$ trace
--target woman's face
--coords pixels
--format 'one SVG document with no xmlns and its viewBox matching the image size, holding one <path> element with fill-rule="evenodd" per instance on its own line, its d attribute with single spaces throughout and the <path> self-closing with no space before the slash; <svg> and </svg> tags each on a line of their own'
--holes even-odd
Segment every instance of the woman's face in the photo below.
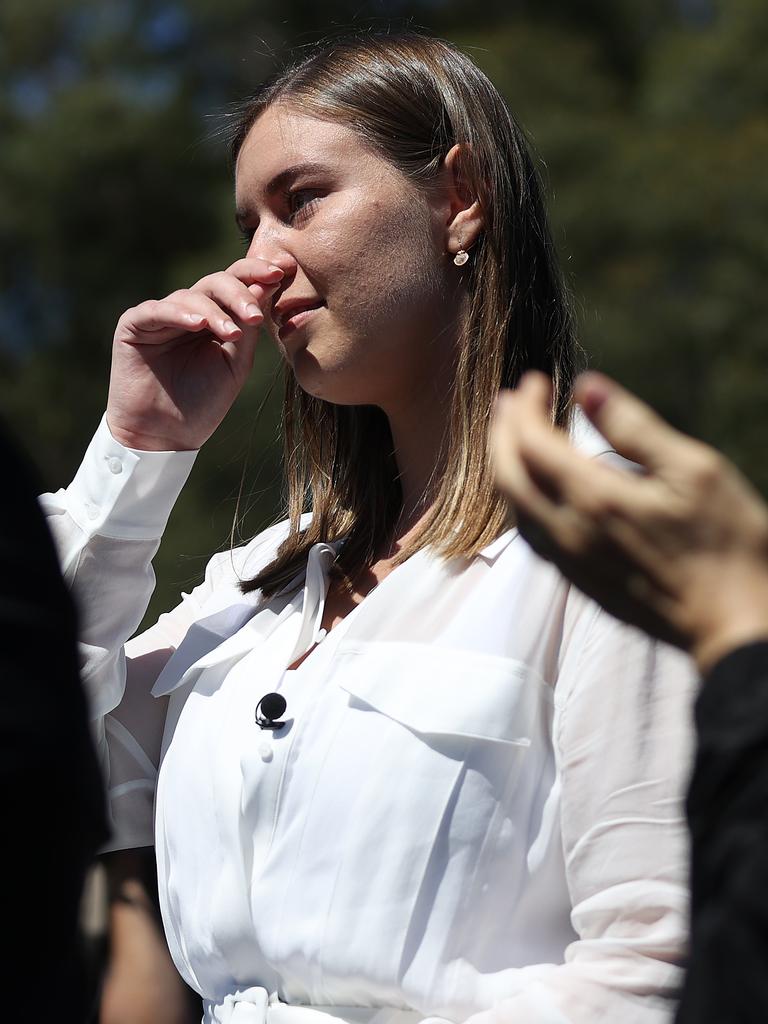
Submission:
<svg viewBox="0 0 768 1024">
<path fill-rule="evenodd" d="M 370 151 L 350 128 L 300 114 L 279 103 L 259 116 L 242 146 L 237 162 L 236 189 L 238 220 L 249 237 L 248 255 L 268 260 L 287 271 L 266 313 L 268 325 L 303 390 L 326 400 L 344 404 L 376 404 L 388 412 L 405 402 L 421 401 L 445 389 L 450 365 L 456 308 L 455 270 L 446 251 L 446 229 L 450 214 L 449 200 L 419 191 L 390 163 Z"/>
</svg>

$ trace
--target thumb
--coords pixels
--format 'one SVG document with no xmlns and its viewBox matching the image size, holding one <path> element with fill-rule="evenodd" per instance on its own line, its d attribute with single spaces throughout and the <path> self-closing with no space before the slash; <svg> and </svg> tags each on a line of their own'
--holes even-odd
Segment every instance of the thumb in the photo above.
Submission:
<svg viewBox="0 0 768 1024">
<path fill-rule="evenodd" d="M 681 435 L 671 427 L 645 403 L 605 375 L 591 371 L 580 375 L 574 389 L 574 397 L 596 428 L 610 443 L 619 454 L 650 469 L 656 468 L 665 461 L 669 448 L 675 445 Z"/>
</svg>

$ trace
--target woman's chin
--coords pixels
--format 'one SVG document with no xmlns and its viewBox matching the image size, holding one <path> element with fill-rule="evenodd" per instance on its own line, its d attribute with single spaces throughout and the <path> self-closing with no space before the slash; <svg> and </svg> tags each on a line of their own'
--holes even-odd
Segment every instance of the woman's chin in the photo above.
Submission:
<svg viewBox="0 0 768 1024">
<path fill-rule="evenodd" d="M 359 375 L 351 375 L 348 368 L 335 361 L 321 361 L 306 349 L 295 354 L 290 362 L 297 384 L 309 395 L 330 403 L 340 405 L 365 405 L 376 404 L 376 398 L 372 392 L 374 382 L 368 374 L 362 381 Z"/>
</svg>

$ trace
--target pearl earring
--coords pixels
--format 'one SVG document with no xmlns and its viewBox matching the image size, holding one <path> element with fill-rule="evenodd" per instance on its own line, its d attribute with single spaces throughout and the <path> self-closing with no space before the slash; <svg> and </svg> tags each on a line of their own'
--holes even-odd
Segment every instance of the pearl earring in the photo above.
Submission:
<svg viewBox="0 0 768 1024">
<path fill-rule="evenodd" d="M 459 249 L 455 255 L 453 261 L 456 266 L 461 266 L 467 263 L 469 259 L 469 255 L 464 249 Z"/>
</svg>

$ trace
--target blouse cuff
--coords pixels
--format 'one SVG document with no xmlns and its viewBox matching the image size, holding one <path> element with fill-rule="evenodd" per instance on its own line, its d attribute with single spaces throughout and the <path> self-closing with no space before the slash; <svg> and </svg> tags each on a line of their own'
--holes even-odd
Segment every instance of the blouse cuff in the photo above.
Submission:
<svg viewBox="0 0 768 1024">
<path fill-rule="evenodd" d="M 85 533 L 127 540 L 156 540 L 162 535 L 173 507 L 197 457 L 197 451 L 163 452 L 141 451 L 127 448 L 112 438 L 104 415 L 73 481 L 67 490 L 70 515 Z"/>
</svg>

